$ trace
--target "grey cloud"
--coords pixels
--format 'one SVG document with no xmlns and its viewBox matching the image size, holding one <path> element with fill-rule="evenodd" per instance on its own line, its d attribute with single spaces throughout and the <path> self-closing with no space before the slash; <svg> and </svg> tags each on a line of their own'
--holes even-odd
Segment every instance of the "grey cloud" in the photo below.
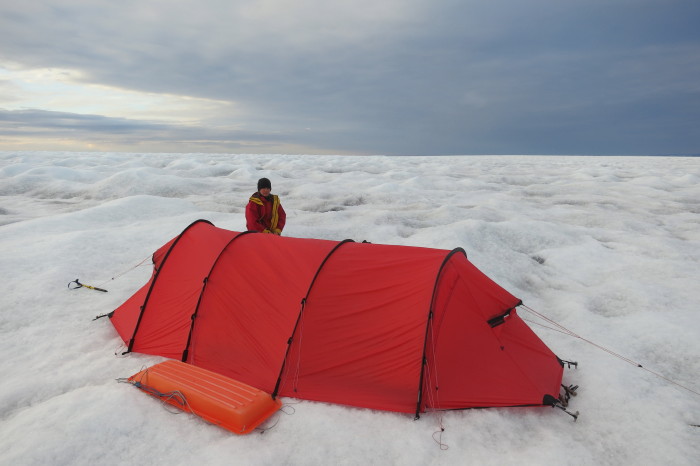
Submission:
<svg viewBox="0 0 700 466">
<path fill-rule="evenodd" d="M 194 152 L 201 148 L 222 152 L 240 149 L 245 149 L 252 153 L 266 152 L 266 148 L 275 149 L 284 144 L 299 144 L 293 136 L 238 130 L 205 128 L 110 117 L 38 110 L 32 109 L 11 111 L 0 109 L 0 141 L 15 141 L 19 138 L 33 141 L 32 147 L 39 146 L 42 139 L 48 140 L 46 148 L 56 141 L 80 141 L 102 147 L 109 144 L 123 148 L 143 146 L 153 148 L 163 147 L 161 151 L 176 151 L 180 149 Z"/>
<path fill-rule="evenodd" d="M 122 133 L 138 131 L 162 131 L 168 127 L 162 124 L 141 122 L 126 119 L 112 118 L 96 115 L 87 115 L 37 110 L 21 110 L 9 111 L 0 109 L 0 127 L 5 134 L 10 134 L 13 130 L 17 133 L 24 131 L 30 131 L 34 129 L 42 129 L 46 131 L 80 131 L 89 132 Z"/>
<path fill-rule="evenodd" d="M 455 0 L 396 2 L 339 2 L 341 13 L 335 13 L 326 1 L 281 2 L 86 2 L 71 0 L 56 6 L 42 1 L 0 7 L 14 13 L 0 16 L 0 27 L 14 38 L 0 47 L 0 57 L 31 67 L 48 66 L 80 69 L 88 81 L 144 91 L 177 94 L 235 101 L 247 126 L 264 135 L 283 134 L 296 144 L 367 153 L 407 154 L 454 153 L 630 153 L 697 152 L 700 136 L 691 127 L 700 124 L 699 62 L 700 42 L 696 19 L 700 17 L 699 2 L 678 0 L 498 1 Z"/>
</svg>

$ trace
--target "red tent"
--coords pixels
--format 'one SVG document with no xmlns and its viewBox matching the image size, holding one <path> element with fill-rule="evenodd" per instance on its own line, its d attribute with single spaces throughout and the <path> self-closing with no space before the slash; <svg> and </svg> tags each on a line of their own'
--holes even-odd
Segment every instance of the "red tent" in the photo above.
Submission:
<svg viewBox="0 0 700 466">
<path fill-rule="evenodd" d="M 555 404 L 559 393 L 564 365 L 518 316 L 515 308 L 522 302 L 495 283 L 468 261 L 464 251 L 297 238 L 224 230 L 200 219 L 154 253 L 154 273 L 147 283 L 109 316 L 129 350 L 181 360 L 230 377 L 276 395 L 417 414 L 428 409 L 452 409 Z"/>
</svg>

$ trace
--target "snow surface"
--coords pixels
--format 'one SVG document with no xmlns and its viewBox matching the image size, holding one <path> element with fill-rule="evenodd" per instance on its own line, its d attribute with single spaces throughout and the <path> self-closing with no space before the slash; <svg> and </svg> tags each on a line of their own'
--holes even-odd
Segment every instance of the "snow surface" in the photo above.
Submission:
<svg viewBox="0 0 700 466">
<path fill-rule="evenodd" d="M 700 397 L 665 380 L 650 371 L 700 392 L 700 353 L 700 158 L 604 157 L 401 157 L 1 152 L 0 157 L 0 269 L 4 291 L 0 296 L 0 465 L 191 464 L 377 464 L 696 465 L 700 463 L 700 416 Z M 563 359 L 579 361 L 578 369 L 565 370 L 564 383 L 581 385 L 570 409 L 582 412 L 577 422 L 557 408 L 489 409 L 427 414 L 417 421 L 407 415 L 287 399 L 284 410 L 268 422 L 266 432 L 239 437 L 188 414 L 176 415 L 133 387 L 115 382 L 163 359 L 139 354 L 117 357 L 121 342 L 108 319 L 91 320 L 116 308 L 149 278 L 151 265 L 132 268 L 196 219 L 204 218 L 225 229 L 244 230 L 244 205 L 261 176 L 268 176 L 289 215 L 285 235 L 445 248 L 465 247 L 470 261 L 530 307 L 600 345 L 644 365 L 642 370 L 581 340 L 543 327 L 541 320 L 521 310 L 537 334 Z M 69 280 L 107 287 L 110 293 L 66 289 Z M 444 450 L 435 442 L 442 421 Z"/>
</svg>

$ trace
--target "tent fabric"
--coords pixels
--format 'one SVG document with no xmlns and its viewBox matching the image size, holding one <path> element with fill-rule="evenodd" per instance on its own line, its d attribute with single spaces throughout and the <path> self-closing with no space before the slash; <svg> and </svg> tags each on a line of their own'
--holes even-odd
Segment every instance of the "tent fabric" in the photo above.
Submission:
<svg viewBox="0 0 700 466">
<path fill-rule="evenodd" d="M 522 302 L 497 284 L 470 263 L 464 251 L 286 237 L 221 229 L 200 219 L 154 253 L 154 271 L 149 281 L 109 317 L 130 351 L 177 359 L 227 376 L 275 395 L 415 414 L 431 409 L 543 405 L 558 397 L 564 365 L 519 317 L 515 308 Z"/>
</svg>

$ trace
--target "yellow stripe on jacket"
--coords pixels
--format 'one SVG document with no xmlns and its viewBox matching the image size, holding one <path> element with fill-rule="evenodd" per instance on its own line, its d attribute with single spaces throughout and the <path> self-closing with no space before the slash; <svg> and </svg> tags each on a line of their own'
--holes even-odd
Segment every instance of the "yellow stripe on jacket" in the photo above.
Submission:
<svg viewBox="0 0 700 466">
<path fill-rule="evenodd" d="M 272 195 L 273 198 L 272 213 L 271 223 L 270 230 L 274 232 L 277 228 L 279 217 L 278 209 L 280 204 L 279 197 L 276 195 Z"/>
</svg>

